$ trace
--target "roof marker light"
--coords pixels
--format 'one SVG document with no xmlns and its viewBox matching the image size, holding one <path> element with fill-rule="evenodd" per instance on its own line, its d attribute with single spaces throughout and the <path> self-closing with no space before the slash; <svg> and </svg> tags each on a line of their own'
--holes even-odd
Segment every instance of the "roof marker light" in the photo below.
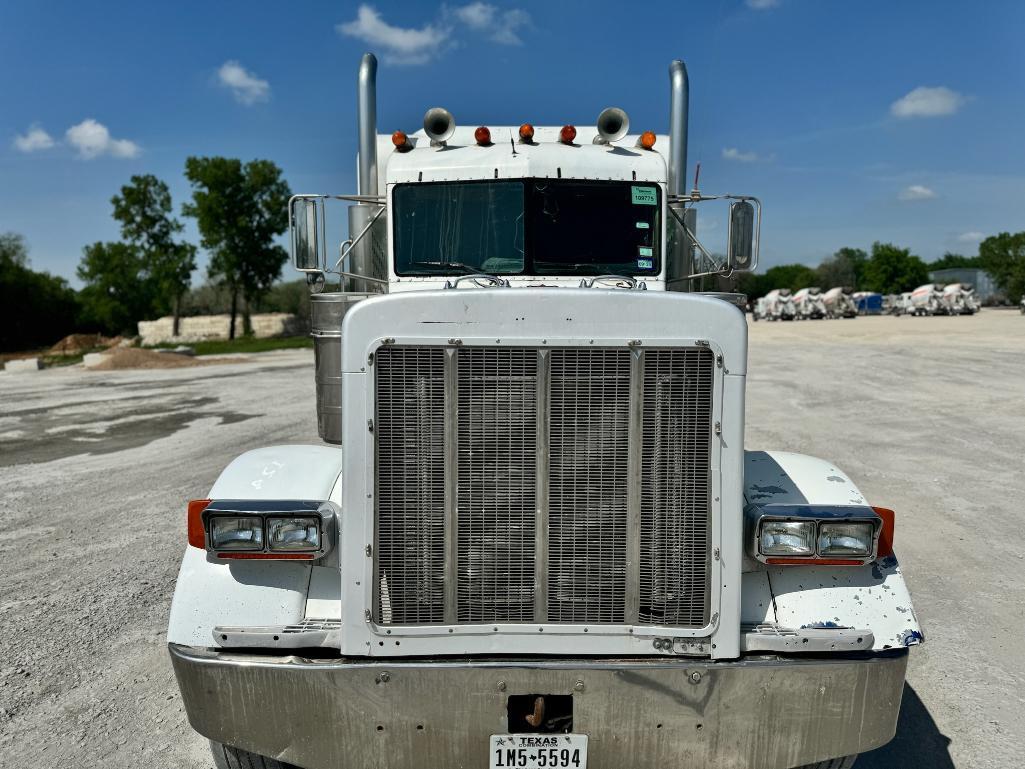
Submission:
<svg viewBox="0 0 1025 769">
<path fill-rule="evenodd" d="M 404 152 L 410 150 L 412 146 L 406 133 L 402 131 L 395 131 L 391 138 L 396 150 L 400 152 Z"/>
<path fill-rule="evenodd" d="M 565 144 L 572 144 L 576 138 L 577 132 L 575 127 L 571 125 L 565 125 L 560 130 L 560 141 Z"/>
<path fill-rule="evenodd" d="M 652 149 L 656 142 L 656 134 L 651 131 L 645 131 L 640 136 L 637 143 L 638 147 L 648 150 Z"/>
<path fill-rule="evenodd" d="M 534 128 L 532 124 L 524 123 L 519 128 L 519 135 L 522 142 L 527 143 L 532 143 L 534 136 Z"/>
<path fill-rule="evenodd" d="M 491 144 L 491 134 L 489 129 L 485 126 L 479 126 L 474 133 L 474 138 L 478 145 L 486 146 Z"/>
</svg>

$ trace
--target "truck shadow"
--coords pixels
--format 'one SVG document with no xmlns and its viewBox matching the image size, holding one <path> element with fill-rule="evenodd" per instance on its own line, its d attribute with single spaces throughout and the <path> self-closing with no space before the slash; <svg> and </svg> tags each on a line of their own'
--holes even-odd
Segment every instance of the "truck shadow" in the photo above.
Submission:
<svg viewBox="0 0 1025 769">
<path fill-rule="evenodd" d="M 905 769 L 955 769 L 949 753 L 950 738 L 941 733 L 925 705 L 911 686 L 905 683 L 900 714 L 895 737 L 890 743 L 873 751 L 860 755 L 856 763 L 856 769 L 891 769 L 896 766 Z"/>
</svg>

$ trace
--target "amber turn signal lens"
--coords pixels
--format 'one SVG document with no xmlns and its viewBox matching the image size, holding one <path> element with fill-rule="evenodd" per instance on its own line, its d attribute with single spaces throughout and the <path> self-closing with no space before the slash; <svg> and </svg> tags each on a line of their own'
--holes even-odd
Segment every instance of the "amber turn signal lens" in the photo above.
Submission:
<svg viewBox="0 0 1025 769">
<path fill-rule="evenodd" d="M 523 123 L 519 129 L 519 135 L 521 139 L 526 142 L 532 141 L 534 136 L 534 127 L 528 123 Z"/>
<path fill-rule="evenodd" d="M 403 131 L 395 131 L 391 136 L 393 144 L 398 150 L 402 151 L 410 148 L 408 137 Z"/>
<path fill-rule="evenodd" d="M 566 125 L 561 128 L 560 133 L 560 141 L 567 144 L 571 144 L 576 139 L 577 132 L 574 126 L 570 125 Z"/>
<path fill-rule="evenodd" d="M 212 500 L 206 499 L 199 500 L 190 500 L 188 503 L 187 521 L 188 545 L 205 550 L 205 531 L 202 519 L 202 514 Z"/>
<path fill-rule="evenodd" d="M 656 143 L 656 136 L 654 132 L 650 131 L 644 131 L 639 138 L 639 146 L 650 151 Z"/>
<path fill-rule="evenodd" d="M 487 145 L 491 143 L 491 137 L 490 130 L 484 126 L 480 126 L 475 130 L 474 135 L 475 141 L 480 145 Z"/>
</svg>

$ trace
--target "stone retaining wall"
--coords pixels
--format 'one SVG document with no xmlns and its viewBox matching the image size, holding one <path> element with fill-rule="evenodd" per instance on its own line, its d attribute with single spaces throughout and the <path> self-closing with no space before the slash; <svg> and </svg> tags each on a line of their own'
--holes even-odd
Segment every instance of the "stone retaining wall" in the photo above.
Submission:
<svg viewBox="0 0 1025 769">
<path fill-rule="evenodd" d="M 179 324 L 180 335 L 176 336 L 172 335 L 173 327 L 173 318 L 169 316 L 152 321 L 139 321 L 138 332 L 143 345 L 229 339 L 230 314 L 218 315 L 182 317 Z M 260 338 L 300 335 L 306 332 L 305 324 L 295 315 L 286 313 L 267 313 L 251 315 L 251 323 L 254 336 Z M 236 319 L 236 337 L 241 336 L 243 332 L 243 320 L 240 313 Z"/>
</svg>

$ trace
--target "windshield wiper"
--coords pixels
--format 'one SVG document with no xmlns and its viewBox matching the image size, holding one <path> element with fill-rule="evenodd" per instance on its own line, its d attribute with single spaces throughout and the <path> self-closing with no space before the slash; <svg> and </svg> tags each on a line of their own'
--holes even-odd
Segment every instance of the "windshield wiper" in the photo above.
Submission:
<svg viewBox="0 0 1025 769">
<path fill-rule="evenodd" d="M 435 261 L 414 261 L 410 263 L 412 266 L 425 267 L 436 267 L 440 269 L 460 269 L 466 274 L 477 274 L 482 272 L 480 268 L 470 266 L 461 262 Z"/>
</svg>

